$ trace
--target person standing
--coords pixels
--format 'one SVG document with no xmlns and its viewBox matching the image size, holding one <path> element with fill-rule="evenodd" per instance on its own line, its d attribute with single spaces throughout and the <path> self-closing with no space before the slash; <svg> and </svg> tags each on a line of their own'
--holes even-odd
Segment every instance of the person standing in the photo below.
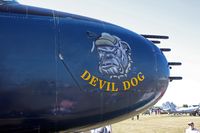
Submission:
<svg viewBox="0 0 200 133">
<path fill-rule="evenodd" d="M 194 123 L 193 122 L 189 122 L 188 125 L 189 127 L 186 129 L 185 133 L 200 133 L 200 131 L 198 129 L 194 128 Z"/>
<path fill-rule="evenodd" d="M 112 133 L 112 129 L 111 125 L 106 125 L 108 126 L 98 128 L 96 129 L 91 130 L 91 133 Z"/>
</svg>

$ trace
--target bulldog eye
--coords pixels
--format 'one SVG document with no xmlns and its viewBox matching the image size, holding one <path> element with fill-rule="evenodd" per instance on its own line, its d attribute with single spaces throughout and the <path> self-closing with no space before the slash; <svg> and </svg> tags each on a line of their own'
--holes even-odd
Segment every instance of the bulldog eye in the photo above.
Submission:
<svg viewBox="0 0 200 133">
<path fill-rule="evenodd" d="M 99 55 L 100 54 L 102 54 L 104 53 L 100 50 L 98 50 Z"/>
</svg>

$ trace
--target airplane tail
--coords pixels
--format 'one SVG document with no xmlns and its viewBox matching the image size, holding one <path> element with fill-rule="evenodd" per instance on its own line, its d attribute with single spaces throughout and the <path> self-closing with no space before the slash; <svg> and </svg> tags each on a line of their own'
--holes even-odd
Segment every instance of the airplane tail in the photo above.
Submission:
<svg viewBox="0 0 200 133">
<path fill-rule="evenodd" d="M 178 107 L 172 102 L 165 102 L 167 103 L 163 103 L 162 106 L 163 110 L 170 111 L 171 112 L 176 111 L 176 107 Z"/>
</svg>

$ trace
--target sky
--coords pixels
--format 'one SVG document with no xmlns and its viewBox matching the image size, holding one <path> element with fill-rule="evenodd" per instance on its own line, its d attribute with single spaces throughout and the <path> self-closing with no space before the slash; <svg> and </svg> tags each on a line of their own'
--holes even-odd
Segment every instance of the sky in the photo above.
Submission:
<svg viewBox="0 0 200 133">
<path fill-rule="evenodd" d="M 161 100 L 156 104 L 161 106 L 163 102 L 169 101 L 181 106 L 184 104 L 192 105 L 191 104 L 200 104 L 200 87 L 198 83 L 200 83 L 200 24 L 200 0 L 166 0 L 168 1 L 160 0 L 152 0 L 154 1 L 146 0 L 125 0 L 121 1 L 113 0 L 59 0 L 17 0 L 21 3 L 35 6 L 40 7 L 48 8 L 89 17 L 101 20 L 112 23 L 133 31 L 139 34 L 152 34 L 165 35 L 169 36 L 169 40 L 162 40 L 162 44 L 157 44 L 158 47 L 164 47 L 173 49 L 171 52 L 165 53 L 168 61 L 175 61 L 182 62 L 182 66 L 174 66 L 170 72 L 170 76 L 182 76 L 184 80 L 170 82 L 167 90 L 165 94 Z"/>
</svg>

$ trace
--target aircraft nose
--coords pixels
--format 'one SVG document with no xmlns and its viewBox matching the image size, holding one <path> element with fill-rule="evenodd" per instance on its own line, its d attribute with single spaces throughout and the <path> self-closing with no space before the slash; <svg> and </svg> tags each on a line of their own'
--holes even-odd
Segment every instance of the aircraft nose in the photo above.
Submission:
<svg viewBox="0 0 200 133">
<path fill-rule="evenodd" d="M 155 71 L 157 76 L 156 77 L 157 82 L 158 80 L 157 84 L 157 88 L 161 89 L 159 90 L 161 94 L 158 95 L 160 95 L 159 98 L 161 98 L 165 92 L 167 88 L 169 81 L 169 67 L 168 62 L 166 58 L 162 52 L 158 47 L 154 45 L 155 62 L 155 68 L 156 66 Z"/>
<path fill-rule="evenodd" d="M 156 71 L 160 80 L 163 79 L 169 79 L 169 67 L 168 62 L 166 58 L 162 52 L 159 48 L 155 46 L 154 49 L 155 49 L 156 63 Z"/>
</svg>

